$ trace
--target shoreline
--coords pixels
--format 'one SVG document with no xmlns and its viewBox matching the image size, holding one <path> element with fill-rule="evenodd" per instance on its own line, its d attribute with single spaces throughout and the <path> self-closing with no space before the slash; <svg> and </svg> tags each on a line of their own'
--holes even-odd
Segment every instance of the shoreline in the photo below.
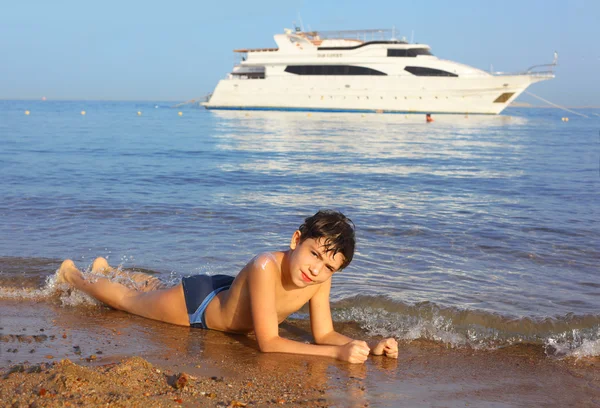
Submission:
<svg viewBox="0 0 600 408">
<path fill-rule="evenodd" d="M 448 348 L 440 343 L 423 340 L 399 343 L 399 360 L 372 355 L 365 364 L 353 365 L 330 359 L 293 355 L 259 353 L 253 337 L 174 326 L 99 307 L 62 307 L 46 301 L 0 301 L 3 313 L 1 329 L 0 399 L 16 406 L 64 406 L 81 404 L 97 406 L 109 403 L 118 406 L 245 406 L 287 405 L 292 406 L 372 406 L 377 407 L 410 406 L 497 406 L 597 406 L 600 402 L 600 358 L 560 359 L 547 357 L 540 346 L 518 345 L 492 350 L 477 350 L 466 348 Z M 311 341 L 308 321 L 291 320 L 280 325 L 280 335 L 300 341 Z M 360 337 L 361 329 L 352 323 L 337 323 L 335 328 L 350 336 Z M 178 379 L 183 386 L 176 389 Z"/>
</svg>

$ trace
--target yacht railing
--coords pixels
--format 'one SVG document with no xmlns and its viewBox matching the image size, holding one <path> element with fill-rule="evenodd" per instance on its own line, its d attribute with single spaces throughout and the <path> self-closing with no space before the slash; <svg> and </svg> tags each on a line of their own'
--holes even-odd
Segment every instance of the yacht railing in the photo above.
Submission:
<svg viewBox="0 0 600 408">
<path fill-rule="evenodd" d="M 530 67 L 525 71 L 515 73 L 493 72 L 492 74 L 496 76 L 513 75 L 519 75 L 540 76 L 545 77 L 554 75 L 554 69 L 557 65 L 558 58 L 558 54 L 559 53 L 555 52 L 553 62 L 548 64 L 540 64 L 534 65 Z"/>
<path fill-rule="evenodd" d="M 395 28 L 390 29 L 374 29 L 352 30 L 340 30 L 318 31 L 309 31 L 305 32 L 297 30 L 295 34 L 302 36 L 312 41 L 316 41 L 330 39 L 336 39 L 355 40 L 363 42 L 394 40 L 397 33 Z"/>
<path fill-rule="evenodd" d="M 554 76 L 554 70 L 534 71 L 526 70 L 528 71 L 514 72 L 493 72 L 492 75 L 497 76 L 508 76 L 525 75 L 537 77 L 547 77 Z"/>
</svg>

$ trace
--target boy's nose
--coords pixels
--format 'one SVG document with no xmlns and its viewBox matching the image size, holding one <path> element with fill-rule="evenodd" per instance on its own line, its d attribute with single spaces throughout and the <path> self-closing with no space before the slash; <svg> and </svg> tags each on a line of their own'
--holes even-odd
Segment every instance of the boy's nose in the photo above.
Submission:
<svg viewBox="0 0 600 408">
<path fill-rule="evenodd" d="M 318 265 L 312 265 L 310 268 L 311 273 L 315 276 L 317 276 L 319 273 L 320 269 Z"/>
</svg>

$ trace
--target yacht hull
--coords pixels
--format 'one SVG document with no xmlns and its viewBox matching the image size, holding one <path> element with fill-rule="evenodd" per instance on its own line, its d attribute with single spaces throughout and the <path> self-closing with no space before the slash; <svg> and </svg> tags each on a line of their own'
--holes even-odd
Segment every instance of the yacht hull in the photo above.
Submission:
<svg viewBox="0 0 600 408">
<path fill-rule="evenodd" d="M 374 77 L 368 78 L 360 77 L 356 79 L 349 77 L 277 77 L 265 79 L 232 80 L 228 79 L 221 80 L 209 100 L 202 104 L 208 109 L 245 110 L 283 110 L 306 111 L 405 113 L 493 114 L 499 114 L 532 83 L 551 78 L 551 75 L 525 75 L 488 76 L 483 78 L 441 78 Z"/>
</svg>

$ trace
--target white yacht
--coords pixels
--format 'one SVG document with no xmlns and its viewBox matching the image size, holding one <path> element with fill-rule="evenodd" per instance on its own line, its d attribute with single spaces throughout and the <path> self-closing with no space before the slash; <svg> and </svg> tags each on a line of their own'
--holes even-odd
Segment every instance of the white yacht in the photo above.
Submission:
<svg viewBox="0 0 600 408">
<path fill-rule="evenodd" d="M 491 73 L 459 63 L 434 57 L 429 46 L 395 39 L 393 30 L 373 30 L 322 32 L 285 29 L 284 33 L 273 36 L 278 48 L 248 49 L 234 50 L 240 60 L 227 77 L 219 82 L 214 91 L 202 105 L 209 109 L 244 110 L 284 110 L 354 112 L 499 114 L 532 83 L 554 78 L 553 68 L 556 64 L 556 53 L 554 63 L 534 66 L 520 74 Z"/>
</svg>

